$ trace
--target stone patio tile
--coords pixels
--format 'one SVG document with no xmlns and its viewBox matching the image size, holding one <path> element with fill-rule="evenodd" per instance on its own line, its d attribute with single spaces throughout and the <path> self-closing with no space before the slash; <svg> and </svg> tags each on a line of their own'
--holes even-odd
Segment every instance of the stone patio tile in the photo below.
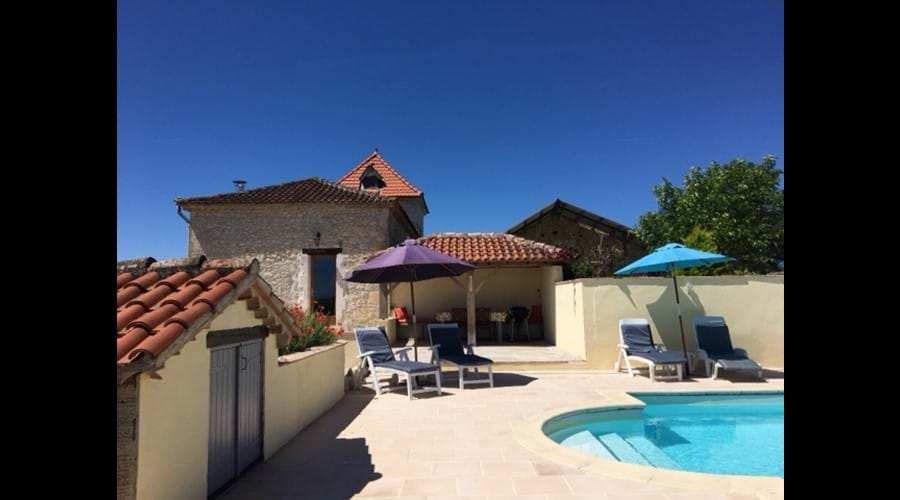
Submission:
<svg viewBox="0 0 900 500">
<path fill-rule="evenodd" d="M 536 473 L 540 476 L 574 475 L 579 475 L 584 474 L 581 470 L 561 465 L 554 462 L 538 461 L 540 462 L 532 462 L 532 464 L 535 469 Z"/>
<path fill-rule="evenodd" d="M 355 496 L 362 497 L 394 497 L 399 496 L 401 488 L 403 484 L 403 480 L 395 478 L 382 478 L 377 480 L 367 483 L 363 489 Z"/>
<path fill-rule="evenodd" d="M 576 475 L 563 477 L 572 489 L 573 493 L 582 494 L 590 494 L 601 491 L 611 498 L 620 498 L 624 496 L 641 496 L 641 498 L 660 498 L 667 491 L 681 491 L 676 489 L 668 489 L 651 485 L 645 482 L 631 481 L 596 475 Z"/>
<path fill-rule="evenodd" d="M 707 492 L 686 491 L 682 492 L 666 492 L 665 497 L 669 500 L 733 500 L 734 496 L 727 494 L 721 494 L 713 492 Z"/>
<path fill-rule="evenodd" d="M 381 474 L 386 477 L 399 478 L 430 477 L 432 476 L 433 463 L 427 462 L 388 461 L 387 461 L 379 460 L 374 466 L 375 472 Z"/>
<path fill-rule="evenodd" d="M 453 495 L 449 496 L 443 495 L 436 495 L 432 496 L 428 496 L 426 500 L 487 500 L 487 497 L 483 496 L 457 496 Z"/>
<path fill-rule="evenodd" d="M 563 477 L 541 476 L 534 477 L 514 478 L 514 487 L 517 494 L 545 494 L 572 493 L 572 490 Z"/>
<path fill-rule="evenodd" d="M 409 450 L 409 461 L 420 461 L 454 460 L 455 456 L 455 450 L 452 448 L 446 447 L 448 448 L 417 448 Z"/>
<path fill-rule="evenodd" d="M 457 486 L 458 492 L 462 495 L 513 495 L 515 492 L 512 478 L 481 478 L 466 477 L 457 479 Z"/>
<path fill-rule="evenodd" d="M 441 495 L 456 495 L 456 480 L 453 478 L 417 478 L 415 479 L 407 479 L 403 481 L 400 492 L 404 495 L 424 495 L 428 496 Z"/>
<path fill-rule="evenodd" d="M 453 462 L 435 462 L 432 473 L 433 477 L 471 477 L 476 478 L 482 475 L 479 462 L 475 461 L 455 461 Z"/>
<path fill-rule="evenodd" d="M 481 468 L 482 472 L 485 477 L 502 477 L 506 478 L 515 477 L 529 477 L 537 475 L 530 461 L 481 461 Z"/>
<path fill-rule="evenodd" d="M 488 448 L 466 447 L 457 447 L 455 450 L 455 457 L 459 460 L 486 461 L 501 461 L 504 459 L 502 449 L 498 448 Z"/>
<path fill-rule="evenodd" d="M 554 494 L 546 495 L 546 500 L 613 500 L 602 493 L 596 493 L 591 495 L 581 494 Z"/>
</svg>

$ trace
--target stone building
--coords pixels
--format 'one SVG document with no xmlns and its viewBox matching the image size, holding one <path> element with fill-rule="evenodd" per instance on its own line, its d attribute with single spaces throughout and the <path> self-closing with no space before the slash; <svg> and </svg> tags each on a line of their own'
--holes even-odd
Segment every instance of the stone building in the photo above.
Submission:
<svg viewBox="0 0 900 500">
<path fill-rule="evenodd" d="M 507 233 L 556 246 L 576 250 L 579 259 L 583 259 L 593 267 L 595 276 L 609 275 L 619 266 L 632 261 L 644 255 L 646 251 L 643 244 L 629 232 L 631 228 L 557 199 L 509 229 Z M 572 269 L 570 265 L 564 268 L 566 280 L 571 278 Z"/>
<path fill-rule="evenodd" d="M 423 193 L 400 175 L 376 150 L 336 182 L 315 178 L 203 197 L 175 199 L 179 212 L 189 225 L 188 255 L 193 256 L 204 254 L 210 258 L 256 258 L 261 265 L 263 276 L 286 303 L 298 304 L 308 311 L 314 304 L 324 307 L 333 320 L 348 329 L 370 323 L 375 318 L 385 318 L 388 312 L 388 299 L 384 285 L 348 283 L 341 278 L 371 254 L 407 239 L 421 236 L 424 229 L 424 217 L 428 212 Z"/>
</svg>

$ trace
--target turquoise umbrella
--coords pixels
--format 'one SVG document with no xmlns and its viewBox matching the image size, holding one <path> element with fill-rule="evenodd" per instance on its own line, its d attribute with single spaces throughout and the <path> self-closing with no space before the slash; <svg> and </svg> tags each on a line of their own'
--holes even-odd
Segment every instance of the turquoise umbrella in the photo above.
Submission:
<svg viewBox="0 0 900 500">
<path fill-rule="evenodd" d="M 723 255 L 696 250 L 677 243 L 670 243 L 656 249 L 646 256 L 616 271 L 614 275 L 624 275 L 657 272 L 669 272 L 674 282 L 676 305 L 684 355 L 687 359 L 687 354 L 677 281 L 674 271 L 676 269 L 698 267 L 736 260 Z M 689 365 L 685 373 L 690 374 Z"/>
</svg>

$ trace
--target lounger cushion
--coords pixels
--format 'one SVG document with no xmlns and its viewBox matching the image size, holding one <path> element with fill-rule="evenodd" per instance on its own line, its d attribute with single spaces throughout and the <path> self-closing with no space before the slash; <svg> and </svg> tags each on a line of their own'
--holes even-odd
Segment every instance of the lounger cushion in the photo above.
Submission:
<svg viewBox="0 0 900 500">
<path fill-rule="evenodd" d="M 627 350 L 628 354 L 635 354 L 655 351 L 649 324 L 627 324 L 621 326 L 624 343 L 628 346 Z"/>
<path fill-rule="evenodd" d="M 720 365 L 721 363 L 723 369 L 728 370 L 757 370 L 762 369 L 760 365 L 751 359 L 743 357 L 740 358 L 736 357 L 728 357 L 726 358 L 714 358 Z"/>
<path fill-rule="evenodd" d="M 728 356 L 734 354 L 734 349 L 730 337 L 729 329 L 727 325 L 696 325 L 696 330 L 698 347 L 706 352 L 709 357 L 714 358 L 718 356 Z"/>
<path fill-rule="evenodd" d="M 371 356 L 372 361 L 377 365 L 381 363 L 389 362 L 395 360 L 394 354 L 386 337 L 379 329 L 366 329 L 357 332 L 357 340 L 363 353 L 373 351 L 375 352 Z"/>
<path fill-rule="evenodd" d="M 474 366 L 489 365 L 493 364 L 493 360 L 475 355 L 460 354 L 458 355 L 446 355 L 448 356 L 441 355 L 440 359 L 443 361 L 447 361 L 460 366 Z"/>
<path fill-rule="evenodd" d="M 389 362 L 375 363 L 376 368 L 388 368 L 408 373 L 434 372 L 439 369 L 436 365 L 427 363 L 404 361 L 387 361 Z"/>
<path fill-rule="evenodd" d="M 687 361 L 683 353 L 675 351 L 664 351 L 662 352 L 653 351 L 649 352 L 636 353 L 634 356 L 651 360 L 656 364 L 675 364 L 686 363 Z"/>
<path fill-rule="evenodd" d="M 465 354 L 462 344 L 459 338 L 459 329 L 455 326 L 449 327 L 429 328 L 431 337 L 432 345 L 439 345 L 438 349 L 438 353 L 441 358 L 451 355 L 461 355 Z"/>
</svg>

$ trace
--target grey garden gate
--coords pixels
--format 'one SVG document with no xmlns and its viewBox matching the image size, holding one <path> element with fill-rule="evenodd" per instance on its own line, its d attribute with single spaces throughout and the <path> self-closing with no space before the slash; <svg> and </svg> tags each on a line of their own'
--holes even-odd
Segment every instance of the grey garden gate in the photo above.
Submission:
<svg viewBox="0 0 900 500">
<path fill-rule="evenodd" d="M 214 494 L 262 456 L 262 340 L 258 339 L 212 347 L 211 352 L 210 379 L 208 493 Z"/>
</svg>

